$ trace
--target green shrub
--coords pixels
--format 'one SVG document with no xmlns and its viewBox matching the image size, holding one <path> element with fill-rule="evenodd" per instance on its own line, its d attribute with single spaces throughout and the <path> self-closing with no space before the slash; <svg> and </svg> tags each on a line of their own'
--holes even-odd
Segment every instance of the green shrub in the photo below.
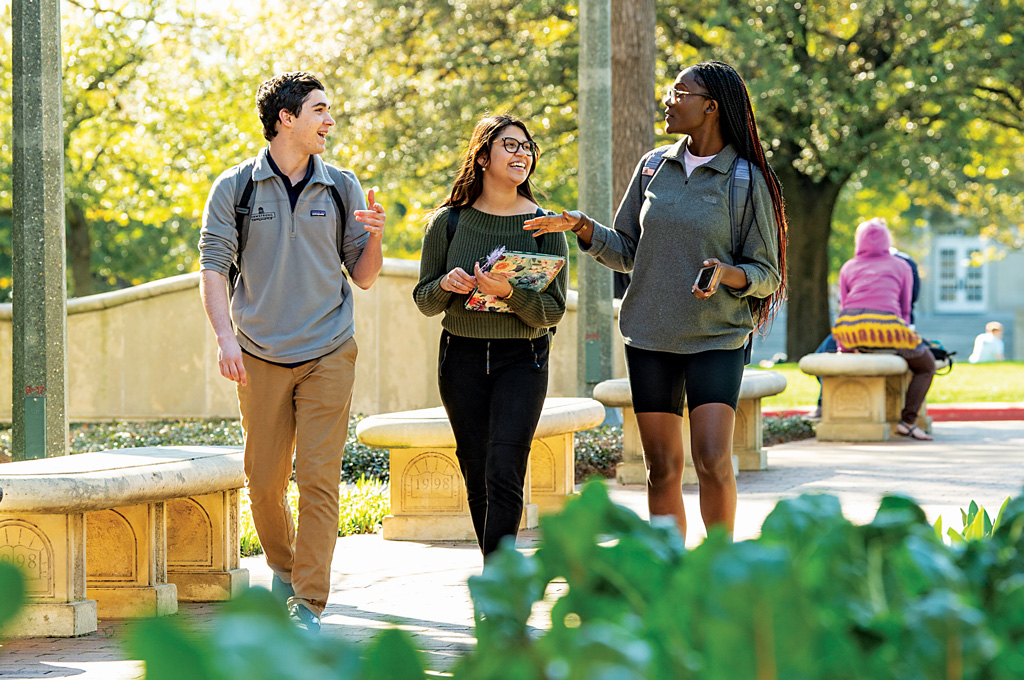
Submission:
<svg viewBox="0 0 1024 680">
<path fill-rule="evenodd" d="M 903 497 L 884 497 L 873 522 L 858 527 L 844 518 L 836 497 L 811 494 L 781 501 L 764 522 L 759 539 L 735 543 L 715 530 L 704 543 L 689 552 L 672 522 L 648 522 L 609 501 L 607 490 L 600 482 L 590 484 L 558 514 L 542 518 L 540 548 L 530 557 L 504 545 L 468 583 L 475 608 L 477 647 L 455 667 L 453 676 L 465 680 L 533 680 L 591 678 L 732 680 L 736 678 L 822 680 L 1018 680 L 1024 673 L 1024 498 L 1009 502 L 986 535 L 946 546 L 915 503 Z M 303 637 L 290 627 L 268 593 L 256 589 L 230 605 L 202 638 L 185 633 L 174 616 L 145 621 L 132 635 L 130 652 L 145 661 L 150 680 L 176 677 L 261 679 L 327 677 L 349 680 L 426 677 L 419 656 L 406 634 L 389 630 L 362 650 L 324 637 Z M 527 622 L 535 606 L 555 579 L 566 584 L 550 612 L 549 628 L 539 635 Z"/>
<path fill-rule="evenodd" d="M 502 548 L 481 576 L 470 578 L 478 636 L 477 650 L 456 669 L 456 677 L 484 680 L 508 677 L 512 667 L 520 678 L 545 678 L 550 669 L 562 669 L 561 677 L 682 678 L 725 680 L 735 678 L 799 678 L 807 680 L 1020 678 L 1024 664 L 1024 539 L 1024 501 L 1011 502 L 991 538 L 951 547 L 940 541 L 919 507 L 907 498 L 886 497 L 871 524 L 857 526 L 843 518 L 838 500 L 830 496 L 807 496 L 781 501 L 765 521 L 759 539 L 734 544 L 718 531 L 690 552 L 670 523 L 652 525 L 609 501 L 604 485 L 591 484 L 559 514 L 542 519 L 541 545 L 533 558 Z M 568 586 L 551 611 L 551 629 L 539 638 L 532 637 L 526 624 L 533 605 L 556 578 Z"/>
<path fill-rule="evenodd" d="M 607 425 L 588 430 L 575 433 L 574 451 L 575 459 L 575 478 L 579 483 L 593 476 L 599 476 L 605 478 L 614 478 L 616 466 L 622 459 L 622 427 Z"/>
<path fill-rule="evenodd" d="M 380 529 L 383 518 L 391 512 L 389 484 L 375 480 L 369 480 L 364 477 L 358 480 L 354 486 L 342 486 L 339 499 L 339 536 L 346 536 L 356 534 L 375 533 Z M 262 554 L 263 550 L 258 538 L 252 516 L 248 495 L 242 492 L 241 497 L 240 528 L 240 547 L 242 556 L 251 556 Z M 287 493 L 287 498 L 296 527 L 298 526 L 298 510 L 299 492 L 295 483 L 290 481 Z"/>
<path fill-rule="evenodd" d="M 800 416 L 772 416 L 763 418 L 762 434 L 763 446 L 770 446 L 791 441 L 813 438 L 815 434 L 815 428 L 813 423 Z"/>
<path fill-rule="evenodd" d="M 359 442 L 355 435 L 356 424 L 366 416 L 362 414 L 355 414 L 351 420 L 342 465 L 342 481 L 349 483 L 357 483 L 361 477 L 387 482 L 390 478 L 389 459 L 388 450 L 371 448 Z"/>
</svg>

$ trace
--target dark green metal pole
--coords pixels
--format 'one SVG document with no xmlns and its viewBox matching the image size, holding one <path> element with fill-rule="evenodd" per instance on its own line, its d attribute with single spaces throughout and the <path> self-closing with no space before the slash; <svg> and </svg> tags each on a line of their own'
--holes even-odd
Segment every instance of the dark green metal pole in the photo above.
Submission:
<svg viewBox="0 0 1024 680">
<path fill-rule="evenodd" d="M 611 0 L 586 0 L 580 3 L 579 103 L 579 208 L 601 224 L 610 225 L 613 217 L 612 191 L 611 26 Z M 613 276 L 610 270 L 592 260 L 589 256 L 581 255 L 578 259 L 578 283 L 579 291 L 578 314 L 578 395 L 591 397 L 595 385 L 612 376 L 612 348 L 613 316 L 612 310 Z"/>
<path fill-rule="evenodd" d="M 66 339 L 65 232 L 62 106 L 62 61 L 59 0 L 14 0 L 12 7 L 13 73 L 13 351 L 12 392 L 13 430 L 12 451 L 14 460 L 59 456 L 67 454 Z"/>
</svg>

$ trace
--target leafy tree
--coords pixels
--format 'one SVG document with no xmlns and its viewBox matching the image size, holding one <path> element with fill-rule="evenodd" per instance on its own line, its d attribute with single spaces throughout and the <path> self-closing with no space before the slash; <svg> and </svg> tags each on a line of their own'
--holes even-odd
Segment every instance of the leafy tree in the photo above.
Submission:
<svg viewBox="0 0 1024 680">
<path fill-rule="evenodd" d="M 342 30 L 322 67 L 329 88 L 334 88 L 334 112 L 338 127 L 334 158 L 362 171 L 361 178 L 380 185 L 382 199 L 394 219 L 389 223 L 388 256 L 415 255 L 420 249 L 424 215 L 446 197 L 475 122 L 487 112 L 508 112 L 525 120 L 542 151 L 533 180 L 552 207 L 575 206 L 577 46 L 574 11 L 553 0 L 487 0 L 458 4 L 443 0 L 419 0 L 399 4 L 376 0 L 340 7 L 335 2 L 314 3 L 309 10 Z"/>
<path fill-rule="evenodd" d="M 259 147 L 258 123 L 250 113 L 254 85 L 236 81 L 232 68 L 222 68 L 237 36 L 225 29 L 226 21 L 210 23 L 180 12 L 167 0 L 122 1 L 115 3 L 78 0 L 62 4 L 65 183 L 70 294 L 79 296 L 194 270 L 199 221 L 210 182 L 228 163 L 222 161 L 223 154 Z M 0 294 L 10 294 L 10 116 L 0 118 L 0 238 Z M 10 109 L 10 2 L 0 5 L 0 56 L 5 87 L 0 92 L 0 108 Z"/>
<path fill-rule="evenodd" d="M 905 192 L 916 202 L 921 195 L 936 195 L 949 206 L 976 178 L 964 177 L 980 149 L 975 136 L 979 83 L 1002 80 L 1021 57 L 1008 51 L 1004 67 L 990 69 L 983 40 L 993 31 L 1011 31 L 1013 11 L 981 11 L 979 3 L 956 0 L 872 0 L 862 3 L 792 1 L 779 4 L 750 0 L 726 5 L 711 0 L 661 7 L 662 41 L 673 51 L 666 64 L 671 72 L 697 59 L 716 58 L 732 63 L 747 81 L 769 158 L 783 184 L 790 223 L 789 254 L 789 317 L 801 320 L 787 327 L 787 352 L 794 357 L 812 351 L 829 329 L 827 282 L 829 272 L 828 243 L 837 204 L 851 180 L 888 197 Z M 1001 26 L 984 25 L 980 19 L 1004 21 Z"/>
</svg>

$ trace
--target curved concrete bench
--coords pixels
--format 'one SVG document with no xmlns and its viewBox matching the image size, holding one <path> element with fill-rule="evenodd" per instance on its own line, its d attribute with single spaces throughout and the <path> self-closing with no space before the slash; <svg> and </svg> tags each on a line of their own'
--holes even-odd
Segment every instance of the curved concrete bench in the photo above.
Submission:
<svg viewBox="0 0 1024 680">
<path fill-rule="evenodd" d="M 816 353 L 802 357 L 798 365 L 803 372 L 820 378 L 822 385 L 822 419 L 816 430 L 816 438 L 820 441 L 886 441 L 894 434 L 896 425 L 900 419 L 907 388 L 911 375 L 906 361 L 898 355 L 883 353 Z M 931 432 L 931 418 L 927 416 L 926 406 L 922 405 L 917 424 L 926 431 Z M 946 362 L 937 362 L 937 368 L 946 367 Z"/>
<path fill-rule="evenodd" d="M 780 393 L 785 390 L 787 383 L 785 377 L 779 373 L 772 371 L 745 369 L 742 378 L 733 439 L 733 466 L 736 473 L 741 470 L 767 470 L 767 454 L 763 447 L 761 404 L 761 398 Z M 628 379 L 620 378 L 601 382 L 595 388 L 593 397 L 606 406 L 623 408 L 623 462 L 618 466 L 616 476 L 620 484 L 646 484 L 646 470 L 643 460 L 643 451 L 633 409 Z M 689 414 L 684 410 L 683 425 L 683 438 L 686 455 L 686 465 L 684 469 L 684 483 L 691 484 L 697 482 L 690 449 Z"/>
<path fill-rule="evenodd" d="M 0 465 L 0 559 L 18 564 L 25 572 L 30 603 L 3 633 L 11 635 L 79 636 L 96 630 L 98 618 L 118 618 L 175 614 L 178 601 L 211 601 L 228 599 L 248 586 L 248 571 L 239 568 L 239 489 L 245 484 L 241 449 L 229 447 L 151 447 L 87 453 Z"/>
<path fill-rule="evenodd" d="M 432 408 L 370 416 L 361 421 L 356 428 L 357 437 L 365 445 L 389 449 L 392 514 L 383 520 L 383 535 L 386 540 L 476 540 L 466 501 L 464 485 L 455 451 L 455 440 L 444 409 Z M 524 493 L 526 505 L 521 528 L 536 527 L 538 512 L 558 508 L 574 490 L 573 433 L 600 425 L 605 416 L 603 405 L 591 399 L 579 398 L 546 398 L 531 449 L 527 483 Z"/>
</svg>

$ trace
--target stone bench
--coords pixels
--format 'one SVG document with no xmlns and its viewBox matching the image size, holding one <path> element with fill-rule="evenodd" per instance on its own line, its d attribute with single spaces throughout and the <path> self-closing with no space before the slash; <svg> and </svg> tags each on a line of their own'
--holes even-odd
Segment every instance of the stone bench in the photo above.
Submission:
<svg viewBox="0 0 1024 680">
<path fill-rule="evenodd" d="M 383 520 L 383 535 L 386 540 L 476 540 L 468 509 L 464 484 L 455 452 L 455 440 L 444 408 L 431 408 L 370 416 L 362 420 L 356 427 L 357 438 L 364 444 L 390 450 L 391 514 Z M 566 498 L 574 492 L 574 433 L 597 426 L 604 420 L 605 412 L 601 404 L 591 399 L 579 398 L 547 398 L 532 443 L 524 497 L 526 503 L 521 528 L 531 528 L 537 525 L 538 513 L 559 508 Z"/>
<path fill-rule="evenodd" d="M 799 367 L 803 372 L 822 379 L 822 419 L 816 430 L 816 438 L 820 441 L 888 441 L 895 433 L 895 428 L 900 420 L 907 388 L 912 375 L 905 360 L 898 355 L 885 353 L 815 353 L 800 358 Z M 923 404 L 916 424 L 927 432 L 931 431 L 932 422 Z M 948 362 L 937 362 L 937 368 L 944 368 Z"/>
<path fill-rule="evenodd" d="M 122 449 L 0 464 L 0 558 L 23 568 L 30 602 L 3 632 L 8 635 L 71 637 L 96 631 L 98 618 L 122 618 L 174 614 L 179 601 L 213 601 L 229 599 L 248 587 L 248 571 L 239 567 L 239 489 L 244 485 L 243 454 L 239 448 L 186 446 Z"/>
<path fill-rule="evenodd" d="M 733 467 L 736 474 L 742 470 L 767 470 L 767 453 L 763 447 L 761 398 L 784 392 L 787 383 L 784 376 L 774 371 L 745 369 L 742 378 L 733 437 Z M 593 397 L 606 406 L 623 408 L 623 462 L 617 467 L 616 476 L 619 484 L 646 484 L 646 469 L 643 459 L 643 449 L 633 408 L 631 394 L 627 377 L 600 382 L 595 388 Z M 683 483 L 688 484 L 698 483 L 690 448 L 690 423 L 688 411 L 684 410 L 683 423 L 683 440 L 685 455 Z"/>
</svg>

